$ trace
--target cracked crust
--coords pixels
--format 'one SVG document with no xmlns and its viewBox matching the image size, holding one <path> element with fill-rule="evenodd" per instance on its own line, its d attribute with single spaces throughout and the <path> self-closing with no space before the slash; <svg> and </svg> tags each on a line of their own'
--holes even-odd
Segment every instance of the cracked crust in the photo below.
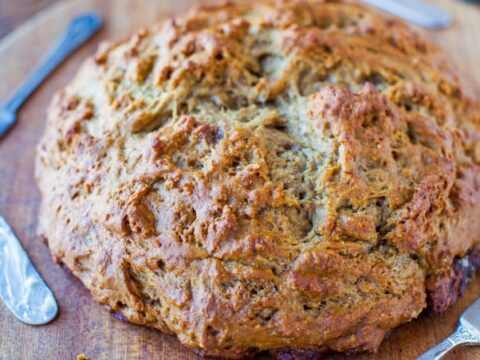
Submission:
<svg viewBox="0 0 480 360">
<path fill-rule="evenodd" d="M 314 358 L 320 351 L 376 351 L 388 331 L 414 318 L 428 306 L 438 313 L 455 301 L 477 261 L 480 235 L 480 104 L 463 89 L 456 73 L 439 50 L 399 23 L 348 1 L 289 1 L 227 4 L 197 9 L 182 17 L 167 20 L 124 41 L 103 44 L 94 58 L 88 59 L 70 85 L 55 96 L 50 107 L 44 136 L 38 148 L 37 177 L 42 196 L 40 227 L 57 262 L 65 264 L 88 288 L 94 298 L 128 320 L 177 336 L 182 343 L 203 355 L 236 358 L 259 351 L 269 351 L 280 359 Z M 457 260 L 469 254 L 472 266 Z"/>
</svg>

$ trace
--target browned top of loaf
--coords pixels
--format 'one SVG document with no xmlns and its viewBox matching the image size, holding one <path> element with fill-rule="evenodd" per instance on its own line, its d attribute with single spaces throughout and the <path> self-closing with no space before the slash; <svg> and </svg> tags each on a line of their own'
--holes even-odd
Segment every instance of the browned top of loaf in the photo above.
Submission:
<svg viewBox="0 0 480 360">
<path fill-rule="evenodd" d="M 480 106 L 462 88 L 456 74 L 441 52 L 397 21 L 385 18 L 356 4 L 334 1 L 268 1 L 205 7 L 141 31 L 124 41 L 104 44 L 94 58 L 88 59 L 72 83 L 57 95 L 50 106 L 45 134 L 39 148 L 37 175 L 42 194 L 41 227 L 55 259 L 69 267 L 99 302 L 105 303 L 131 321 L 177 335 L 183 344 L 208 354 L 238 356 L 252 349 L 376 350 L 388 330 L 417 316 L 424 309 L 428 292 L 437 277 L 449 279 L 453 261 L 480 240 Z"/>
</svg>

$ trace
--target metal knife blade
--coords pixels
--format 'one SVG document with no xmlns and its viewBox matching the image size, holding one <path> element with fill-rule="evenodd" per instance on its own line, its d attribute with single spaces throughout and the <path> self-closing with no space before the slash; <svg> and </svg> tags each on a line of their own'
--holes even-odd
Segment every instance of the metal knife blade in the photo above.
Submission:
<svg viewBox="0 0 480 360">
<path fill-rule="evenodd" d="M 0 215 L 0 298 L 11 312 L 21 321 L 33 325 L 40 325 L 45 324 L 54 319 L 58 312 L 58 306 L 53 294 L 34 267 L 28 256 L 13 232 L 11 228 L 4 218 Z"/>
<path fill-rule="evenodd" d="M 430 4 L 424 2 L 420 0 L 361 0 L 366 4 L 374 6 L 380 9 L 393 14 L 408 21 L 427 28 L 435 29 L 448 27 L 450 23 L 450 19 L 449 15 L 439 8 Z"/>
</svg>

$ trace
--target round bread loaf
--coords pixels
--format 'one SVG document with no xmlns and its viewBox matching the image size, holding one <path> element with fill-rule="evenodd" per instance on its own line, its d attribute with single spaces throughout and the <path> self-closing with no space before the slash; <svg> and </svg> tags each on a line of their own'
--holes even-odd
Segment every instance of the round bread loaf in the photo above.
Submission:
<svg viewBox="0 0 480 360">
<path fill-rule="evenodd" d="M 45 134 L 38 148 L 37 177 L 42 196 L 40 228 L 56 261 L 67 266 L 85 285 L 95 299 L 131 321 L 174 334 L 185 345 L 204 355 L 239 357 L 263 350 L 287 359 L 327 351 L 376 351 L 388 331 L 418 316 L 426 308 L 439 313 L 455 301 L 479 261 L 480 219 L 480 105 L 461 85 L 458 76 L 441 52 L 398 21 L 386 18 L 350 1 L 266 1 L 203 7 L 178 18 L 167 20 L 126 40 L 102 45 L 95 57 L 87 60 L 71 84 L 56 95 L 49 109 Z"/>
</svg>

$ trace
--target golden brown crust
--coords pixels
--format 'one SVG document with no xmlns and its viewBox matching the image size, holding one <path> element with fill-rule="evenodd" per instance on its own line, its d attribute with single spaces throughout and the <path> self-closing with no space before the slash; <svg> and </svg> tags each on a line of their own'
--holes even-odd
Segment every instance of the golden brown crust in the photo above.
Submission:
<svg viewBox="0 0 480 360">
<path fill-rule="evenodd" d="M 354 3 L 335 1 L 272 1 L 225 5 L 196 9 L 183 17 L 167 20 L 124 41 L 102 45 L 95 57 L 88 59 L 73 82 L 53 99 L 44 136 L 38 148 L 37 176 L 42 195 L 40 226 L 55 259 L 72 270 L 98 300 L 131 321 L 177 335 L 182 343 L 207 356 L 241 357 L 249 352 L 269 350 L 280 358 L 307 357 L 322 351 L 376 351 L 389 330 L 416 317 L 426 307 L 427 297 L 441 308 L 456 300 L 447 296 L 461 287 L 461 271 L 451 266 L 480 241 L 480 104 L 463 90 L 456 74 L 439 50 L 395 20 L 386 19 Z"/>
</svg>

